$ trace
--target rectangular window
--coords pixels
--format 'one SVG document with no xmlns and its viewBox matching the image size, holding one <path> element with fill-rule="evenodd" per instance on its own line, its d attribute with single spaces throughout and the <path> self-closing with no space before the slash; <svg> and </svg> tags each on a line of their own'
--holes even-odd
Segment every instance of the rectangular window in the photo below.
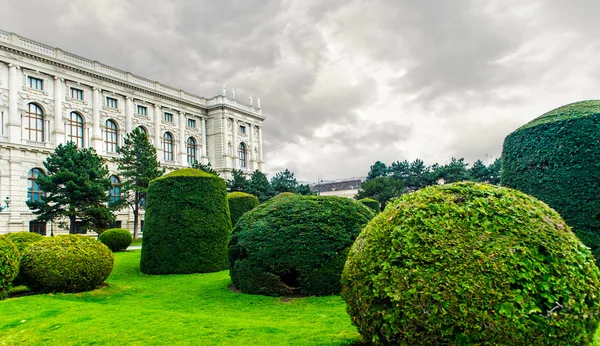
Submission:
<svg viewBox="0 0 600 346">
<path fill-rule="evenodd" d="M 197 127 L 196 126 L 196 120 L 192 119 L 188 119 L 188 127 L 193 128 Z"/>
<path fill-rule="evenodd" d="M 40 90 L 43 90 L 43 80 L 41 79 L 28 76 L 27 79 L 29 88 Z"/>
<path fill-rule="evenodd" d="M 173 114 L 171 113 L 165 112 L 164 115 L 164 120 L 168 122 L 173 122 Z"/>
<path fill-rule="evenodd" d="M 147 107 L 138 105 L 137 108 L 137 114 L 145 116 L 147 116 Z"/>
<path fill-rule="evenodd" d="M 117 99 L 109 97 L 106 97 L 106 103 L 107 107 L 115 109 L 117 109 Z"/>
<path fill-rule="evenodd" d="M 46 223 L 44 222 L 30 221 L 29 226 L 29 232 L 37 233 L 45 236 L 46 234 Z"/>
<path fill-rule="evenodd" d="M 83 90 L 78 89 L 74 88 L 71 88 L 71 97 L 72 99 L 83 100 Z"/>
<path fill-rule="evenodd" d="M 246 127 L 244 126 L 240 126 L 239 131 L 241 134 L 245 134 L 246 132 Z"/>
</svg>

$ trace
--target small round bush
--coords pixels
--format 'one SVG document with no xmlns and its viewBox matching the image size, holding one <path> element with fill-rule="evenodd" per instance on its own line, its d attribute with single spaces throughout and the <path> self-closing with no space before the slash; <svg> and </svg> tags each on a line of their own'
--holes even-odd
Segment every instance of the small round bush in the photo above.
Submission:
<svg viewBox="0 0 600 346">
<path fill-rule="evenodd" d="M 456 183 L 429 187 L 401 197 L 367 225 L 352 247 L 342 277 L 342 294 L 353 322 L 365 339 L 376 344 L 401 344 L 450 345 L 483 344 L 495 345 L 588 344 L 592 341 L 599 321 L 600 274 L 589 249 L 581 243 L 557 213 L 541 201 L 515 190 L 479 183 Z"/>
<path fill-rule="evenodd" d="M 296 197 L 300 196 L 296 194 L 291 192 L 283 192 L 274 196 L 273 199 L 275 199 L 285 197 Z"/>
<path fill-rule="evenodd" d="M 114 256 L 110 249 L 96 239 L 79 235 L 61 235 L 53 237 L 46 238 L 31 245 L 24 253 L 21 265 L 21 273 L 26 285 L 33 290 L 43 292 L 79 292 L 92 290 L 98 287 L 112 273 L 114 262 Z"/>
<path fill-rule="evenodd" d="M 99 240 L 114 252 L 123 251 L 127 249 L 131 245 L 133 238 L 129 230 L 121 228 L 113 228 L 105 231 L 99 236 Z"/>
<path fill-rule="evenodd" d="M 232 192 L 227 195 L 227 199 L 229 206 L 230 213 L 232 225 L 235 225 L 241 216 L 245 213 L 255 208 L 259 203 L 258 198 L 250 194 L 242 192 Z"/>
<path fill-rule="evenodd" d="M 34 243 L 40 241 L 45 238 L 41 234 L 30 232 L 22 231 L 24 232 L 14 232 L 4 235 L 13 242 L 19 251 L 21 258 L 28 247 Z M 13 286 L 23 285 L 23 280 L 22 275 L 18 274 L 13 281 Z"/>
<path fill-rule="evenodd" d="M 381 207 L 380 203 L 376 200 L 369 198 L 364 198 L 359 200 L 357 200 L 370 208 L 377 213 L 381 211 Z"/>
<path fill-rule="evenodd" d="M 229 244 L 229 259 L 230 273 L 234 286 L 245 293 L 261 294 L 274 296 L 298 293 L 310 295 L 328 295 L 340 293 L 340 277 L 347 255 L 347 251 L 361 230 L 374 215 L 370 209 L 355 200 L 338 197 L 314 196 L 296 196 L 292 198 L 275 198 L 259 206 L 243 215 L 234 228 Z"/>
<path fill-rule="evenodd" d="M 140 267 L 142 272 L 148 274 L 177 274 L 214 272 L 227 269 L 227 242 L 231 229 L 230 213 L 226 198 L 226 184 L 224 179 L 197 169 L 188 168 L 174 171 L 150 182 L 148 190 Z"/>
<path fill-rule="evenodd" d="M 12 282 L 17 275 L 19 270 L 20 254 L 14 243 L 7 237 L 0 237 L 0 301 L 6 298 L 12 286 Z"/>
</svg>

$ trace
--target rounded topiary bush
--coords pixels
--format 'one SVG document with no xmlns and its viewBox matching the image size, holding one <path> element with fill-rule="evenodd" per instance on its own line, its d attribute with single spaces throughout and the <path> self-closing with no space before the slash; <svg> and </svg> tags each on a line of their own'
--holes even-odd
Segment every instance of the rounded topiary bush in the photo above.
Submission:
<svg viewBox="0 0 600 346">
<path fill-rule="evenodd" d="M 19 270 L 20 254 L 14 243 L 7 237 L 0 237 L 0 301 L 6 298 L 12 286 L 13 280 L 17 275 Z"/>
<path fill-rule="evenodd" d="M 283 192 L 274 196 L 272 199 L 274 199 L 286 197 L 296 197 L 300 196 L 296 194 L 291 192 Z"/>
<path fill-rule="evenodd" d="M 558 214 L 541 201 L 516 190 L 478 183 L 457 183 L 449 185 L 432 186 L 401 197 L 367 225 L 352 247 L 342 277 L 342 296 L 346 302 L 348 312 L 364 338 L 377 344 L 494 344 L 498 345 L 587 344 L 592 340 L 597 327 L 599 315 L 600 273 L 588 248 L 581 243 Z"/>
<path fill-rule="evenodd" d="M 362 203 L 373 210 L 373 211 L 377 212 L 377 213 L 381 211 L 381 206 L 379 202 L 373 199 L 369 198 L 364 198 L 359 200 L 357 200 L 361 203 Z"/>
<path fill-rule="evenodd" d="M 22 231 L 24 232 L 14 232 L 4 235 L 13 242 L 17 248 L 21 256 L 25 253 L 26 249 L 34 243 L 40 241 L 45 238 L 41 234 L 30 232 Z M 22 275 L 18 274 L 13 281 L 13 286 L 17 286 L 23 284 L 23 280 Z"/>
<path fill-rule="evenodd" d="M 93 290 L 108 278 L 113 269 L 114 263 L 114 257 L 110 249 L 96 239 L 79 235 L 60 235 L 54 237 L 46 238 L 31 245 L 24 253 L 20 269 L 25 283 L 32 290 L 43 292 L 79 292 Z"/>
<path fill-rule="evenodd" d="M 310 196 L 297 196 L 293 198 L 275 198 L 259 206 L 243 215 L 234 228 L 229 244 L 229 259 L 230 273 L 234 286 L 245 293 L 272 295 L 282 295 L 299 292 L 310 295 L 327 295 L 340 293 L 340 277 L 347 255 L 347 251 L 361 230 L 374 215 L 370 209 L 354 200 L 338 197 Z"/>
<path fill-rule="evenodd" d="M 104 244 L 110 248 L 113 252 L 122 251 L 126 250 L 131 244 L 133 240 L 133 238 L 129 230 L 121 228 L 113 228 L 105 231 L 99 236 L 99 240 Z"/>
<path fill-rule="evenodd" d="M 600 176 L 597 171 L 600 160 L 599 140 L 600 134 L 600 101 L 585 101 L 571 104 L 553 110 L 524 125 L 506 137 L 503 148 L 502 159 L 501 185 L 517 189 L 542 200 L 559 213 L 582 241 L 591 248 L 597 262 L 600 261 L 600 192 Z"/>
<path fill-rule="evenodd" d="M 241 192 L 232 192 L 227 195 L 227 199 L 229 207 L 231 220 L 232 225 L 235 225 L 241 216 L 248 211 L 253 209 L 258 206 L 259 202 L 257 197 L 247 193 Z"/>
<path fill-rule="evenodd" d="M 226 185 L 224 180 L 216 176 L 197 169 L 190 168 L 177 170 L 151 181 L 148 189 L 141 259 L 141 272 L 149 274 L 165 274 L 202 273 L 220 271 L 227 268 L 227 240 L 231 230 L 231 221 L 226 196 Z"/>
</svg>

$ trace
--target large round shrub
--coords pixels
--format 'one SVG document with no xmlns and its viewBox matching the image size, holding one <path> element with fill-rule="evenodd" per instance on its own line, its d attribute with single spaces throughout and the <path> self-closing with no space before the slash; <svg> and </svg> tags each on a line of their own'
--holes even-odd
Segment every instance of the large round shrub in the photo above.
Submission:
<svg viewBox="0 0 600 346">
<path fill-rule="evenodd" d="M 232 192 L 227 195 L 227 199 L 229 206 L 231 221 L 232 225 L 235 225 L 241 216 L 248 211 L 253 209 L 258 206 L 259 202 L 257 197 L 247 193 L 241 192 Z"/>
<path fill-rule="evenodd" d="M 22 231 L 24 232 L 12 232 L 4 235 L 14 243 L 22 257 L 28 247 L 34 243 L 40 241 L 45 238 L 41 234 L 30 232 Z M 22 275 L 18 274 L 13 281 L 13 286 L 17 286 L 23 284 L 23 280 Z"/>
<path fill-rule="evenodd" d="M 501 185 L 517 189 L 542 200 L 558 212 L 581 240 L 591 248 L 598 264 L 600 260 L 600 178 L 598 167 L 600 160 L 600 101 L 586 101 L 570 104 L 553 110 L 526 124 L 506 137 L 503 148 L 502 159 Z"/>
<path fill-rule="evenodd" d="M 141 272 L 149 274 L 203 273 L 219 271 L 227 268 L 227 240 L 232 227 L 226 197 L 226 185 L 224 180 L 216 176 L 197 169 L 190 168 L 177 170 L 154 180 L 150 183 L 148 191 L 141 258 Z"/>
<path fill-rule="evenodd" d="M 358 200 L 358 201 L 362 203 L 373 210 L 373 211 L 377 212 L 377 213 L 381 211 L 381 207 L 380 203 L 376 200 L 369 198 L 365 198 Z"/>
<path fill-rule="evenodd" d="M 516 190 L 478 183 L 457 183 L 430 187 L 401 197 L 367 225 L 352 247 L 342 277 L 342 294 L 352 319 L 365 339 L 378 344 L 455 344 L 526 345 L 559 344 L 579 345 L 591 342 L 597 327 L 599 316 L 600 273 L 588 248 L 581 243 L 558 214 L 541 201 Z"/>
<path fill-rule="evenodd" d="M 105 231 L 99 236 L 99 240 L 104 244 L 110 248 L 113 252 L 122 251 L 126 250 L 131 244 L 133 240 L 133 238 L 129 230 L 121 228 L 113 228 Z"/>
<path fill-rule="evenodd" d="M 20 254 L 14 243 L 7 237 L 0 237 L 0 301 L 6 298 L 12 286 L 12 282 L 17 275 L 19 270 Z"/>
<path fill-rule="evenodd" d="M 114 264 L 114 257 L 110 249 L 96 239 L 79 235 L 61 235 L 47 238 L 33 244 L 26 250 L 23 256 L 21 266 L 21 274 L 27 286 L 33 290 L 43 292 L 79 292 L 92 290 L 98 287 L 112 272 Z"/>
<path fill-rule="evenodd" d="M 299 292 L 310 295 L 327 295 L 340 293 L 340 277 L 347 255 L 347 251 L 361 230 L 374 215 L 370 209 L 358 202 L 347 198 L 316 196 L 297 196 L 293 198 L 275 198 L 244 214 L 234 228 L 229 245 L 229 259 L 230 273 L 234 286 L 246 293 L 273 295 L 282 295 Z"/>
</svg>

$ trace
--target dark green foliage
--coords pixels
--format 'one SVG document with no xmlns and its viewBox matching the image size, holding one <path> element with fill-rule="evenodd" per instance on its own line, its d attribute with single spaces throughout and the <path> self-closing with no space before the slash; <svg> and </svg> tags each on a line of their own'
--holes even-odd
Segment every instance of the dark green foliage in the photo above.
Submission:
<svg viewBox="0 0 600 346">
<path fill-rule="evenodd" d="M 46 238 L 31 245 L 24 253 L 21 265 L 21 274 L 26 284 L 30 289 L 41 292 L 80 292 L 93 290 L 106 280 L 112 271 L 114 264 L 114 257 L 110 249 L 94 238 L 77 235 L 61 235 L 54 237 Z"/>
<path fill-rule="evenodd" d="M 51 221 L 58 218 L 65 217 L 70 220 L 70 234 L 75 232 L 75 221 L 79 221 L 83 228 L 95 230 L 107 228 L 114 221 L 114 217 L 110 209 L 107 205 L 109 198 L 107 193 L 111 186 L 108 169 L 104 160 L 98 156 L 93 148 L 78 149 L 73 142 L 69 142 L 65 145 L 59 144 L 54 151 L 43 163 L 46 170 L 46 175 L 40 175 L 37 180 L 40 189 L 47 194 L 42 201 L 26 201 L 27 205 L 39 221 Z"/>
<path fill-rule="evenodd" d="M 354 197 L 358 200 L 366 198 L 370 198 L 378 201 L 383 209 L 384 209 L 389 200 L 393 198 L 397 198 L 405 192 L 402 180 L 391 177 L 379 177 L 372 180 L 368 180 L 361 183 L 361 187 L 356 196 Z"/>
<path fill-rule="evenodd" d="M 124 145 L 116 149 L 120 156 L 116 161 L 120 175 L 122 196 L 121 197 L 122 203 L 127 203 L 132 210 L 134 217 L 134 228 L 133 237 L 137 239 L 139 219 L 139 213 L 145 203 L 148 187 L 150 181 L 161 176 L 165 171 L 161 168 L 156 156 L 156 149 L 149 141 L 144 131 L 137 128 L 125 136 Z"/>
<path fill-rule="evenodd" d="M 542 202 L 518 191 L 486 184 L 464 182 L 426 188 L 401 197 L 367 225 L 352 247 L 342 277 L 342 294 L 352 319 L 365 339 L 376 344 L 463 345 L 478 344 L 501 345 L 533 345 L 552 344 L 585 345 L 592 341 L 599 319 L 600 273 L 589 250 L 576 237 L 557 213 Z"/>
<path fill-rule="evenodd" d="M 22 257 L 28 247 L 32 244 L 36 242 L 40 241 L 45 238 L 41 234 L 29 232 L 14 232 L 4 235 L 14 243 Z M 13 281 L 13 286 L 17 286 L 23 284 L 23 279 L 20 274 L 15 277 Z"/>
<path fill-rule="evenodd" d="M 599 265 L 600 263 L 600 177 L 598 166 L 600 159 L 600 101 L 585 101 L 567 105 L 547 113 L 516 130 L 504 140 L 501 185 L 514 188 L 536 197 L 547 203 L 560 214 L 584 243 L 591 248 Z"/>
<path fill-rule="evenodd" d="M 312 191 L 311 190 L 309 185 L 307 184 L 298 184 L 298 186 L 296 188 L 296 194 L 303 195 L 314 195 L 316 194 Z"/>
<path fill-rule="evenodd" d="M 0 237 L 0 301 L 6 298 L 12 286 L 13 281 L 19 272 L 20 254 L 14 243 L 7 237 Z"/>
<path fill-rule="evenodd" d="M 361 203 L 362 203 L 377 213 L 381 211 L 381 207 L 380 203 L 376 200 L 369 198 L 364 198 L 357 201 Z"/>
<path fill-rule="evenodd" d="M 422 160 L 418 159 L 412 162 L 406 160 L 393 162 L 389 168 L 390 176 L 403 181 L 405 191 L 410 192 L 418 190 L 436 183 L 434 168 L 438 166 L 426 166 Z"/>
<path fill-rule="evenodd" d="M 370 167 L 370 170 L 367 176 L 367 180 L 371 180 L 375 179 L 379 177 L 387 177 L 389 172 L 389 169 L 386 164 L 380 161 L 376 161 L 375 164 Z"/>
<path fill-rule="evenodd" d="M 197 161 L 193 163 L 191 167 L 197 169 L 199 169 L 210 174 L 217 176 L 217 177 L 220 176 L 218 172 L 213 168 L 212 167 L 210 162 L 207 164 L 199 163 L 201 162 Z"/>
<path fill-rule="evenodd" d="M 466 181 L 470 180 L 467 168 L 468 164 L 464 162 L 464 158 L 457 159 L 454 157 L 452 157 L 451 162 L 442 166 L 434 165 L 433 172 L 434 177 L 433 181 L 438 182 L 436 181 L 442 180 L 446 183 L 452 183 L 462 181 Z"/>
<path fill-rule="evenodd" d="M 127 249 L 131 245 L 133 238 L 129 230 L 121 228 L 113 228 L 105 231 L 99 236 L 99 240 L 109 248 L 113 252 L 123 251 Z"/>
<path fill-rule="evenodd" d="M 277 198 L 288 197 L 295 197 L 299 196 L 291 192 L 282 192 L 284 193 L 279 193 L 279 194 L 273 197 L 273 199 Z"/>
<path fill-rule="evenodd" d="M 300 196 L 288 197 L 284 196 L 273 199 L 244 214 L 235 226 L 229 244 L 229 266 L 233 284 L 243 292 L 270 295 L 280 295 L 299 292 L 311 295 L 327 295 L 339 293 L 340 288 L 339 277 L 345 262 L 346 252 L 363 227 L 375 214 L 362 204 L 348 198 L 319 196 Z"/>
<path fill-rule="evenodd" d="M 227 195 L 227 199 L 229 206 L 231 221 L 232 225 L 235 225 L 241 216 L 245 213 L 255 208 L 259 203 L 258 198 L 252 195 L 242 192 L 232 192 Z"/>
<path fill-rule="evenodd" d="M 232 179 L 227 181 L 227 190 L 231 192 L 242 191 L 247 191 L 249 187 L 249 182 L 245 174 L 242 170 L 234 169 L 232 171 Z"/>
<path fill-rule="evenodd" d="M 248 190 L 245 192 L 258 197 L 260 204 L 265 202 L 274 196 L 274 192 L 266 176 L 261 171 L 255 170 L 252 175 L 249 181 Z"/>
<path fill-rule="evenodd" d="M 226 189 L 224 180 L 214 175 L 195 169 L 189 168 L 177 170 L 151 182 L 148 190 L 141 261 L 141 272 L 150 274 L 203 273 L 223 270 L 227 268 L 227 241 L 231 228 L 231 220 L 226 198 Z"/>
<path fill-rule="evenodd" d="M 294 177 L 294 174 L 287 169 L 277 173 L 271 180 L 271 184 L 273 191 L 274 189 L 274 194 L 278 194 L 284 192 L 290 192 L 295 193 L 298 185 L 297 181 Z"/>
</svg>

